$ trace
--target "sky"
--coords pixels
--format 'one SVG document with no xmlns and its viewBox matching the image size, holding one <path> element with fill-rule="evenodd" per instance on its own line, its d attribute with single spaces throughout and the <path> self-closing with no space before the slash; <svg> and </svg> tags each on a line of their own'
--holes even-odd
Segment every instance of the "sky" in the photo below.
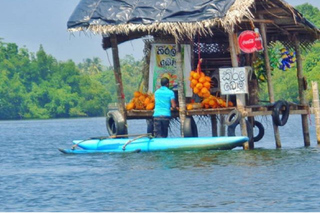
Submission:
<svg viewBox="0 0 320 213">
<path fill-rule="evenodd" d="M 106 51 L 101 48 L 102 39 L 101 35 L 95 35 L 91 33 L 71 33 L 67 31 L 67 22 L 80 0 L 0 0 L 0 38 L 3 38 L 2 42 L 11 43 L 15 43 L 20 47 L 26 47 L 31 52 L 37 52 L 41 44 L 46 53 L 51 55 L 59 61 L 65 61 L 70 59 L 77 63 L 81 63 L 84 59 L 97 57 L 101 59 L 103 65 L 110 65 L 109 60 L 113 60 L 111 50 Z M 131 41 L 119 45 L 119 54 L 121 59 L 128 55 L 133 55 L 138 60 L 142 59 L 143 55 L 143 48 L 144 44 L 142 39 Z M 307 3 L 320 8 L 320 0 L 287 0 L 285 1 L 294 6 Z"/>
</svg>

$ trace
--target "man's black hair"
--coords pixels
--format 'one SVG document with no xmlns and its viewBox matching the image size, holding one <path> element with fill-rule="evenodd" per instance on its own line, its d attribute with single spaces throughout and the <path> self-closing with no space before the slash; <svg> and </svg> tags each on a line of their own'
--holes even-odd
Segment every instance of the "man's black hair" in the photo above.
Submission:
<svg viewBox="0 0 320 213">
<path fill-rule="evenodd" d="M 168 86 L 169 82 L 169 79 L 167 77 L 163 77 L 162 79 L 161 77 L 161 86 Z"/>
</svg>

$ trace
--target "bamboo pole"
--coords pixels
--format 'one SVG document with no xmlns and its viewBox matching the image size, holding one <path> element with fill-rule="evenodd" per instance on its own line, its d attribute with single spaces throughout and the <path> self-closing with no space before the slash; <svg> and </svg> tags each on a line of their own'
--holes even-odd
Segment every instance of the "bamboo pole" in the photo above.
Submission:
<svg viewBox="0 0 320 213">
<path fill-rule="evenodd" d="M 238 67 L 238 64 L 236 47 L 234 36 L 235 38 L 235 33 L 233 32 L 228 32 L 229 36 L 229 40 L 230 52 L 231 57 L 232 67 Z M 246 104 L 245 101 L 245 94 L 237 94 L 236 97 L 237 107 L 241 114 L 243 115 L 244 113 L 244 108 Z M 240 120 L 241 131 L 243 136 L 247 136 L 247 128 L 244 116 L 242 116 L 242 117 Z M 249 150 L 249 143 L 247 142 L 243 144 L 243 149 L 247 150 L 248 148 Z"/>
<path fill-rule="evenodd" d="M 319 96 L 318 83 L 316 81 L 312 81 L 313 100 L 313 107 L 315 118 L 316 129 L 317 143 L 320 144 L 320 111 Z"/>
<path fill-rule="evenodd" d="M 116 35 L 111 35 L 110 38 L 111 42 L 113 59 L 114 73 L 116 84 L 117 96 L 118 98 L 119 110 L 122 115 L 123 116 L 126 128 L 126 135 L 127 133 L 127 124 L 125 104 L 125 98 L 123 90 L 123 86 L 122 82 L 121 71 L 119 55 L 118 50 L 117 38 Z"/>
<path fill-rule="evenodd" d="M 263 42 L 264 50 L 265 68 L 266 68 L 267 76 L 268 89 L 269 99 L 270 102 L 273 103 L 275 102 L 272 81 L 270 61 L 268 53 L 268 46 L 266 32 L 266 27 L 264 23 L 261 23 L 260 26 L 260 30 Z M 275 138 L 276 146 L 277 148 L 281 148 L 281 143 L 279 130 L 278 126 L 273 123 L 274 136 Z M 264 16 L 260 15 L 260 19 L 263 19 L 263 17 Z"/>
<path fill-rule="evenodd" d="M 299 94 L 300 104 L 305 105 L 306 105 L 306 101 L 304 91 L 304 81 L 302 64 L 302 60 L 300 46 L 300 42 L 296 36 L 295 34 L 294 36 L 294 43 L 296 55 L 297 72 L 298 84 Z M 304 145 L 306 146 L 310 146 L 309 126 L 308 125 L 308 115 L 301 115 L 302 121 L 302 125 L 304 141 Z"/>
<path fill-rule="evenodd" d="M 177 48 L 176 55 L 176 64 L 177 68 L 178 86 L 178 95 L 179 109 L 179 113 L 181 128 L 180 127 L 181 133 L 181 137 L 184 137 L 183 127 L 185 122 L 186 114 L 186 106 L 184 88 L 184 77 L 182 65 L 182 59 L 181 48 L 181 44 L 177 43 L 176 44 L 176 50 Z"/>
</svg>

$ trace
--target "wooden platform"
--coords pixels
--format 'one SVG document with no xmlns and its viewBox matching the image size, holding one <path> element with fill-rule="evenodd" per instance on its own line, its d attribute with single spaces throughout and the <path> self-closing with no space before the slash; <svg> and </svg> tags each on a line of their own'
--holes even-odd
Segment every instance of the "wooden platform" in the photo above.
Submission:
<svg viewBox="0 0 320 213">
<path fill-rule="evenodd" d="M 247 117 L 255 116 L 272 115 L 273 107 L 273 105 L 253 105 L 251 106 L 246 106 L 245 109 L 245 113 Z M 186 116 L 207 115 L 227 114 L 232 110 L 236 108 L 234 107 L 229 107 L 227 108 L 203 109 L 186 110 Z M 148 119 L 152 118 L 153 112 L 153 110 L 129 110 L 131 111 L 127 111 L 127 119 Z M 306 105 L 290 104 L 290 114 L 311 114 L 309 106 Z M 180 112 L 176 111 L 172 111 L 172 117 L 178 117 Z"/>
</svg>

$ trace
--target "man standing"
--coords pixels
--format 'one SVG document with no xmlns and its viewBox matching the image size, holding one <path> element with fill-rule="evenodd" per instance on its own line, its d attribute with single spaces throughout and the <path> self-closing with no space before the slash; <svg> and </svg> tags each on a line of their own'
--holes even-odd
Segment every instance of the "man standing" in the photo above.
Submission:
<svg viewBox="0 0 320 213">
<path fill-rule="evenodd" d="M 171 108 L 175 109 L 176 107 L 175 96 L 173 91 L 168 88 L 169 86 L 169 79 L 165 77 L 161 79 L 161 86 L 155 93 L 155 105 L 153 117 L 154 117 L 154 136 L 157 138 L 166 138 L 168 135 L 168 130 L 171 114 Z"/>
</svg>

